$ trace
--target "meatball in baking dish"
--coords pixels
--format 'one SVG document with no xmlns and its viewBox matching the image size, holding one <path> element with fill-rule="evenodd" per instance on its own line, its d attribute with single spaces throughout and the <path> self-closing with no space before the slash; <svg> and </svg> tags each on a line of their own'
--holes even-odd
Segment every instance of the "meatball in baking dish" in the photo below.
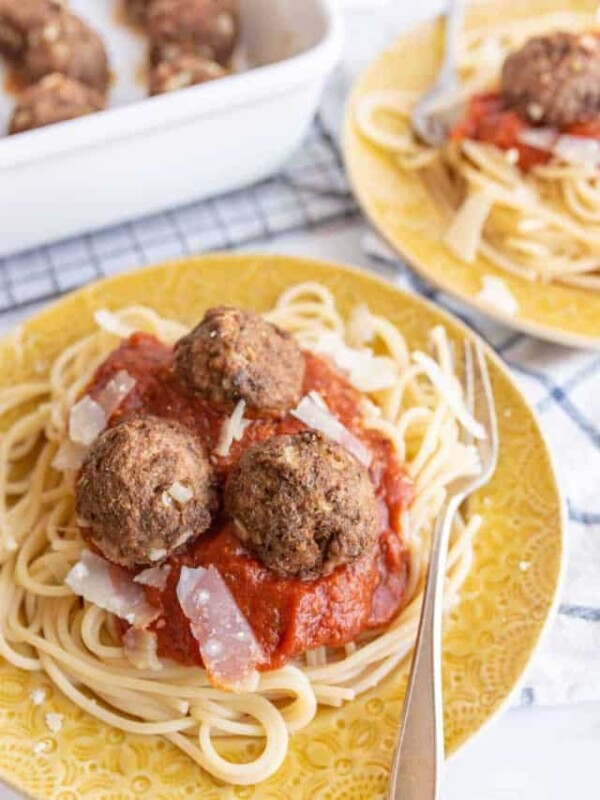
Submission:
<svg viewBox="0 0 600 800">
<path fill-rule="evenodd" d="M 217 307 L 207 311 L 202 321 L 187 335 L 175 344 L 175 368 L 184 385 L 192 392 L 218 407 L 231 408 L 240 400 L 244 400 L 250 409 L 267 412 L 281 412 L 293 408 L 300 399 L 305 369 L 304 356 L 291 334 L 267 322 L 253 312 L 231 307 Z"/>
<path fill-rule="evenodd" d="M 239 23 L 238 0 L 153 0 L 149 7 L 147 17 L 147 28 L 150 41 L 150 57 L 152 65 L 173 60 L 183 54 L 194 55 L 213 60 L 221 64 L 227 64 L 232 55 L 237 38 Z"/>
<path fill-rule="evenodd" d="M 76 15 L 63 11 L 29 32 L 27 46 L 23 55 L 23 72 L 28 82 L 33 82 L 50 73 L 59 72 L 90 86 L 100 92 L 106 92 L 109 81 L 109 71 L 107 54 L 103 43 L 98 34 Z"/>
<path fill-rule="evenodd" d="M 83 526 L 88 527 L 91 540 L 110 561 L 129 568 L 159 563 L 192 538 L 206 531 L 217 506 L 217 500 L 210 463 L 203 449 L 191 432 L 178 423 L 147 415 L 127 419 L 104 431 L 89 449 L 76 484 L 76 507 Z"/>
<path fill-rule="evenodd" d="M 222 78 L 228 74 L 226 69 L 216 62 L 202 57 L 184 54 L 171 61 L 163 62 L 151 68 L 149 78 L 150 95 L 157 95 Z"/>
<path fill-rule="evenodd" d="M 558 32 L 550 35 L 532 38 L 522 47 L 507 58 L 502 69 L 502 91 L 506 102 L 531 123 L 561 128 L 587 120 L 600 112 L 600 40 L 596 35 Z"/>
<path fill-rule="evenodd" d="M 146 23 L 148 10 L 151 0 L 124 0 L 124 9 L 127 20 L 132 24 L 138 27 L 143 27 Z"/>
<path fill-rule="evenodd" d="M 60 0 L 0 0 L 0 54 L 18 60 L 23 54 L 27 45 L 28 37 L 31 32 L 55 21 L 59 18 L 64 9 L 64 3 Z"/>
<path fill-rule="evenodd" d="M 353 562 L 375 545 L 379 528 L 378 506 L 373 485 L 366 468 L 341 446 L 314 431 L 304 431 L 297 434 L 274 437 L 249 449 L 242 457 L 228 478 L 225 493 L 225 509 L 234 522 L 238 537 L 265 565 L 280 576 L 291 578 L 312 579 L 328 574 L 338 566 Z"/>
<path fill-rule="evenodd" d="M 52 124 L 69 120 L 101 110 L 105 105 L 104 96 L 91 87 L 69 77 L 58 73 L 54 73 L 44 77 L 35 84 L 27 88 L 20 96 L 9 123 L 9 134 L 15 134 Z"/>
</svg>

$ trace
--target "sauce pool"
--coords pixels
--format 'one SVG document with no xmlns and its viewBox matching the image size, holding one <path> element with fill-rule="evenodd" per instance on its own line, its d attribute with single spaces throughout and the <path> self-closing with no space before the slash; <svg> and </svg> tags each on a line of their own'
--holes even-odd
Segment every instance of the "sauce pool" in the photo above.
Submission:
<svg viewBox="0 0 600 800">
<path fill-rule="evenodd" d="M 474 95 L 469 101 L 465 117 L 452 129 L 451 138 L 455 142 L 467 139 L 485 142 L 504 150 L 515 150 L 518 154 L 518 165 L 525 173 L 536 166 L 548 163 L 552 157 L 551 153 L 523 143 L 520 138 L 524 132 L 537 129 L 507 106 L 500 93 L 494 92 Z M 600 139 L 600 120 L 594 120 L 590 122 L 574 124 L 559 132 L 563 134 Z"/>
<path fill-rule="evenodd" d="M 310 581 L 280 578 L 246 551 L 228 520 L 218 517 L 209 531 L 199 536 L 166 562 L 172 567 L 164 590 L 145 586 L 149 601 L 160 610 L 160 617 L 151 625 L 158 638 L 158 654 L 184 664 L 202 664 L 198 646 L 175 594 L 181 566 L 216 566 L 251 626 L 267 657 L 262 669 L 278 667 L 297 654 L 321 645 L 337 646 L 353 640 L 363 631 L 389 623 L 403 605 L 408 575 L 408 553 L 399 529 L 400 514 L 413 502 L 413 486 L 389 442 L 381 433 L 364 429 L 360 407 L 361 396 L 326 360 L 305 352 L 306 369 L 303 392 L 318 391 L 334 415 L 366 445 L 372 454 L 370 473 L 379 501 L 381 529 L 377 548 L 354 563 L 337 568 L 332 574 Z M 187 392 L 173 370 L 172 349 L 148 334 L 136 333 L 120 345 L 98 369 L 88 391 L 93 398 L 119 370 L 126 370 L 137 382 L 109 423 L 141 412 L 181 422 L 194 432 L 209 453 L 215 449 L 226 414 Z M 307 426 L 288 414 L 280 418 L 253 418 L 240 442 L 234 442 L 227 457 L 212 457 L 220 488 L 232 468 L 247 448 L 272 436 L 298 432 Z"/>
</svg>

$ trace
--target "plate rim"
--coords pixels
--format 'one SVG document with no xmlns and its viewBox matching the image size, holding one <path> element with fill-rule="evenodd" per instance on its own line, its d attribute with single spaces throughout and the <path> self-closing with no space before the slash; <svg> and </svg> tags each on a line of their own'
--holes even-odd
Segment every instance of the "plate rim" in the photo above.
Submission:
<svg viewBox="0 0 600 800">
<path fill-rule="evenodd" d="M 432 287 L 449 295 L 464 305 L 505 326 L 538 339 L 570 348 L 600 351 L 600 334 L 593 336 L 569 332 L 543 323 L 535 322 L 505 313 L 483 303 L 473 295 L 464 294 L 444 282 L 443 278 L 431 276 L 423 265 L 415 257 L 409 257 L 398 243 L 394 242 L 377 219 L 369 201 L 367 193 L 362 187 L 354 165 L 354 157 L 351 153 L 350 137 L 353 133 L 359 139 L 364 138 L 356 126 L 353 116 L 353 111 L 361 91 L 361 85 L 367 75 L 381 60 L 387 53 L 394 50 L 405 38 L 430 29 L 441 23 L 443 18 L 440 13 L 411 26 L 402 33 L 393 37 L 360 71 L 353 79 L 351 90 L 345 101 L 341 135 L 341 152 L 345 170 L 353 193 L 363 214 L 376 232 L 405 264 Z"/>
<path fill-rule="evenodd" d="M 536 634 L 526 660 L 513 686 L 495 708 L 466 739 L 445 754 L 445 761 L 465 751 L 470 744 L 501 718 L 520 689 L 532 660 L 546 640 L 557 612 L 566 574 L 569 546 L 566 499 L 559 482 L 554 454 L 541 427 L 537 413 L 514 380 L 508 367 L 484 337 L 453 313 L 430 300 L 396 285 L 389 280 L 363 267 L 333 260 L 321 259 L 278 251 L 244 251 L 207 253 L 159 262 L 105 277 L 69 292 L 45 305 L 10 328 L 0 338 L 0 348 L 10 343 L 10 338 L 16 328 L 26 329 L 29 324 L 38 323 L 75 297 L 93 293 L 96 288 L 118 283 L 124 279 L 134 280 L 145 274 L 160 273 L 185 266 L 236 262 L 241 268 L 247 261 L 268 263 L 278 259 L 310 265 L 329 273 L 355 275 L 372 283 L 401 300 L 423 306 L 446 322 L 458 329 L 460 333 L 481 344 L 485 353 L 516 393 L 530 417 L 548 462 L 553 491 L 558 502 L 557 526 L 556 531 L 560 548 L 559 563 L 551 598 L 545 617 Z M 26 800 L 30 797 L 4 775 L 0 779 L 0 786 L 4 784 Z"/>
</svg>

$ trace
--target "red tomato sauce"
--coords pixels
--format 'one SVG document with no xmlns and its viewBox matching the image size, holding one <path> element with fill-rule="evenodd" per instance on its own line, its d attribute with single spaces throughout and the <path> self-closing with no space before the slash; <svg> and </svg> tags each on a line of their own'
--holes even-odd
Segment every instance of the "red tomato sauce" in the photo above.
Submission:
<svg viewBox="0 0 600 800">
<path fill-rule="evenodd" d="M 465 117 L 454 127 L 450 137 L 454 141 L 468 139 L 490 143 L 503 150 L 516 150 L 518 154 L 518 165 L 525 172 L 538 165 L 548 163 L 552 157 L 551 153 L 525 144 L 519 140 L 524 131 L 536 129 L 507 106 L 501 94 L 497 92 L 474 95 L 470 100 Z M 558 132 L 576 136 L 576 135 L 600 139 L 600 119 L 589 122 L 574 124 Z"/>
<path fill-rule="evenodd" d="M 227 584 L 268 657 L 263 669 L 278 667 L 297 654 L 321 645 L 339 645 L 352 640 L 362 631 L 389 623 L 403 605 L 408 573 L 408 553 L 398 526 L 399 515 L 411 504 L 415 490 L 403 467 L 397 460 L 391 443 L 380 433 L 363 429 L 360 407 L 361 396 L 327 361 L 315 355 L 305 352 L 306 370 L 303 392 L 319 391 L 332 412 L 372 451 L 370 473 L 379 499 L 381 530 L 378 547 L 353 564 L 340 567 L 329 575 L 312 581 L 280 578 L 247 552 L 227 519 L 218 517 L 211 528 L 169 559 L 172 568 L 165 590 L 145 586 L 149 601 L 160 609 L 160 616 L 152 626 L 158 637 L 158 654 L 185 664 L 202 664 L 197 642 L 191 634 L 189 624 L 177 600 L 176 591 L 181 566 L 215 566 Z M 172 350 L 151 336 L 137 332 L 113 352 L 99 368 L 88 390 L 93 397 L 119 370 L 126 370 L 137 382 L 109 424 L 136 413 L 144 412 L 185 423 L 198 437 L 209 452 L 215 449 L 225 415 L 187 392 L 172 369 Z M 298 432 L 307 426 L 287 414 L 281 418 L 253 418 L 241 441 L 234 443 L 227 458 L 213 457 L 219 483 L 222 487 L 230 469 L 250 446 L 275 435 Z"/>
</svg>

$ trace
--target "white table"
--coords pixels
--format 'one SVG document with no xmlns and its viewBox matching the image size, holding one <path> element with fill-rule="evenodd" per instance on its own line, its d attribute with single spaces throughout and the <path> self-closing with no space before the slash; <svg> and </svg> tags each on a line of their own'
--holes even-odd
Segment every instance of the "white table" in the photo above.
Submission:
<svg viewBox="0 0 600 800">
<path fill-rule="evenodd" d="M 574 800 L 598 800 L 600 793 L 598 786 L 598 760 L 600 756 L 600 703 L 546 709 L 537 708 L 510 710 L 483 731 L 448 763 L 444 800 Z M 264 245 L 264 249 L 282 251 L 368 266 L 360 246 L 360 238 L 365 229 L 362 222 L 355 221 L 279 238 Z M 401 28 L 420 18 L 430 15 L 442 5 L 438 0 L 394 0 L 384 12 L 389 18 L 388 33 L 382 30 L 378 41 L 366 41 L 349 53 L 353 68 L 357 67 L 385 42 L 391 28 Z M 22 319 L 24 313 L 0 313 L 0 333 Z M 360 30 L 366 18 L 357 10 L 348 18 L 350 30 Z M 19 796 L 0 786 L 0 800 L 15 800 Z M 33 313 L 36 307 L 29 307 L 27 314 Z M 359 6 L 366 0 L 356 0 Z"/>
</svg>

